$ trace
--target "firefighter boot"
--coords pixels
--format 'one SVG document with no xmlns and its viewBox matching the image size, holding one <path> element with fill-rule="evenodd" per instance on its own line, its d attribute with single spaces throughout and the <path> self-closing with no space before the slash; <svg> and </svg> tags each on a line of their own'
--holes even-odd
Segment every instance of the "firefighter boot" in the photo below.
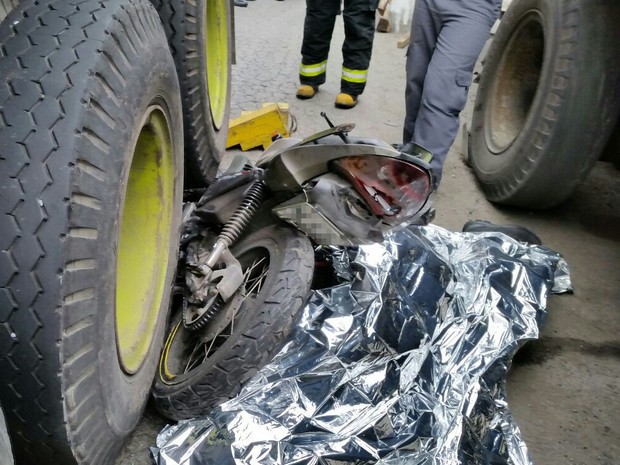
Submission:
<svg viewBox="0 0 620 465">
<path fill-rule="evenodd" d="M 356 96 L 341 92 L 337 96 L 335 102 L 335 107 L 343 109 L 350 109 L 356 106 L 358 101 L 357 96 Z"/>
<path fill-rule="evenodd" d="M 305 84 L 303 84 L 298 87 L 296 94 L 296 97 L 300 99 L 310 99 L 314 97 L 318 91 L 318 86 L 311 85 Z"/>
</svg>

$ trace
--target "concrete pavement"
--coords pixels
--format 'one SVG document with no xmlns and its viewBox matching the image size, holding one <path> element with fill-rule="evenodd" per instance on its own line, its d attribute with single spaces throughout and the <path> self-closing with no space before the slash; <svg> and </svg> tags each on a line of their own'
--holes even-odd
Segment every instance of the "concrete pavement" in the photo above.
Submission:
<svg viewBox="0 0 620 465">
<path fill-rule="evenodd" d="M 620 455 L 620 433 L 616 418 L 620 408 L 618 379 L 620 374 L 620 311 L 620 172 L 608 164 L 599 163 L 591 175 L 570 200 L 555 210 L 540 212 L 497 207 L 486 201 L 469 170 L 462 160 L 459 136 L 448 159 L 438 197 L 436 224 L 457 231 L 468 219 L 480 218 L 499 223 L 520 223 L 535 230 L 547 246 L 563 254 L 571 268 L 575 295 L 551 296 L 548 307 L 549 315 L 540 340 L 528 343 L 517 356 L 508 384 L 509 401 L 536 465 L 564 464 L 617 465 Z M 332 104 L 339 89 L 343 27 L 341 19 L 337 20 L 328 67 L 328 80 L 314 99 L 305 102 L 295 99 L 305 5 L 303 0 L 257 0 L 245 8 L 236 8 L 237 26 L 237 63 L 233 71 L 232 118 L 242 111 L 257 109 L 265 102 L 288 102 L 303 136 L 324 128 L 326 123 L 318 114 L 325 110 L 335 123 L 354 122 L 356 134 L 381 138 L 390 142 L 400 142 L 404 112 L 404 50 L 396 47 L 399 35 L 377 33 L 366 92 L 361 96 L 359 106 L 351 110 L 336 110 Z M 148 451 L 164 421 L 150 408 L 145 418 L 117 461 L 117 465 L 145 465 L 150 463 Z M 470 116 L 471 103 L 463 114 L 464 121 Z"/>
</svg>

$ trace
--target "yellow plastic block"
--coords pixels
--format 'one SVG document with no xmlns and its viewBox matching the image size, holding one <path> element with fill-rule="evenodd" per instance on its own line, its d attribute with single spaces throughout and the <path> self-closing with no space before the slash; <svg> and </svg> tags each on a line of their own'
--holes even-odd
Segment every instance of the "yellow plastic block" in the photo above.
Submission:
<svg viewBox="0 0 620 465">
<path fill-rule="evenodd" d="M 261 146 L 265 149 L 272 143 L 272 136 L 277 133 L 285 137 L 289 137 L 288 128 L 288 105 L 284 104 L 273 104 L 265 104 L 261 109 L 249 112 L 243 112 L 240 117 L 230 120 L 228 133 L 227 148 L 239 145 L 242 151 L 249 150 Z M 287 105 L 282 108 L 281 105 Z"/>
<path fill-rule="evenodd" d="M 278 107 L 283 114 L 288 114 L 289 110 L 289 103 L 279 102 L 277 103 Z M 242 116 L 251 114 L 256 110 L 244 110 L 240 112 Z M 267 103 L 263 103 L 261 107 L 261 108 L 265 108 L 269 106 L 274 104 L 273 102 L 269 102 Z"/>
<path fill-rule="evenodd" d="M 277 104 L 281 112 L 288 114 L 289 110 L 289 103 L 279 102 Z M 262 108 L 265 108 L 269 106 L 274 104 L 273 102 L 269 102 L 267 103 L 263 103 Z"/>
</svg>

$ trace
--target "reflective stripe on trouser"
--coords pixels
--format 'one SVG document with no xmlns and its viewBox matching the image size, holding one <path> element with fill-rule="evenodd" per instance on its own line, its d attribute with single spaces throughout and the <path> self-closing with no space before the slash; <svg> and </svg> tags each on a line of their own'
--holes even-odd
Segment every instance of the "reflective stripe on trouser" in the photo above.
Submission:
<svg viewBox="0 0 620 465">
<path fill-rule="evenodd" d="M 308 84 L 319 85 L 325 82 L 325 78 L 327 65 L 327 60 L 321 61 L 323 62 L 312 64 L 304 64 L 303 61 L 299 68 L 300 82 L 303 84 Z"/>
<path fill-rule="evenodd" d="M 343 66 L 342 70 L 341 81 L 341 90 L 346 93 L 351 94 L 356 96 L 362 93 L 367 80 L 368 70 L 355 70 L 347 68 Z M 345 90 L 349 90 L 348 92 Z"/>
</svg>

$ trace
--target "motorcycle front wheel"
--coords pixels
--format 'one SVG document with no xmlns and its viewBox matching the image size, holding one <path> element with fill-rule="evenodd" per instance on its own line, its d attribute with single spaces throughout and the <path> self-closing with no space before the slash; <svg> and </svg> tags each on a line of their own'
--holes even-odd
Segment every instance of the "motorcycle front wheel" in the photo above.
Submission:
<svg viewBox="0 0 620 465">
<path fill-rule="evenodd" d="M 272 359 L 294 327 L 296 314 L 302 309 L 310 290 L 314 268 L 314 253 L 309 238 L 288 227 L 271 225 L 249 234 L 232 247 L 231 252 L 240 261 L 244 274 L 244 281 L 236 295 L 220 309 L 220 314 L 199 331 L 190 331 L 183 325 L 182 304 L 174 309 L 152 394 L 159 411 L 170 419 L 177 420 L 195 417 L 228 400 L 238 394 L 243 384 Z"/>
</svg>

